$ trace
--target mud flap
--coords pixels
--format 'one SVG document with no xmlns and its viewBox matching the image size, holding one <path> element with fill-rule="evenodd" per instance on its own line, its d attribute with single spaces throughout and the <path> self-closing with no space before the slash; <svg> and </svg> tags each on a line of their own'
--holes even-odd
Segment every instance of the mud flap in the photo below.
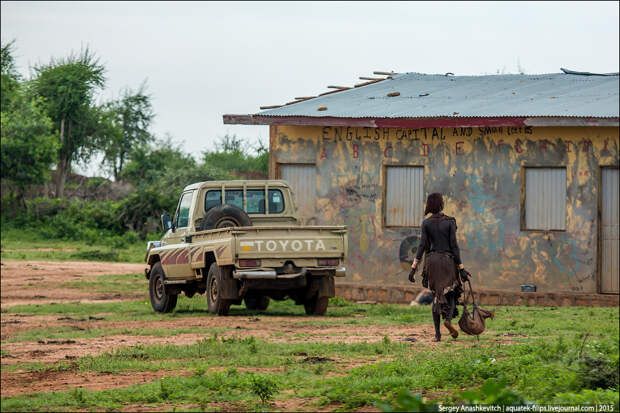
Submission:
<svg viewBox="0 0 620 413">
<path fill-rule="evenodd" d="M 326 297 L 330 298 L 335 296 L 335 286 L 334 277 L 330 276 L 325 277 L 321 277 L 319 280 L 318 297 Z"/>
<path fill-rule="evenodd" d="M 220 269 L 221 279 L 220 290 L 221 298 L 228 300 L 239 300 L 238 282 L 232 276 L 232 267 L 228 266 L 222 266 L 218 269 Z"/>
</svg>

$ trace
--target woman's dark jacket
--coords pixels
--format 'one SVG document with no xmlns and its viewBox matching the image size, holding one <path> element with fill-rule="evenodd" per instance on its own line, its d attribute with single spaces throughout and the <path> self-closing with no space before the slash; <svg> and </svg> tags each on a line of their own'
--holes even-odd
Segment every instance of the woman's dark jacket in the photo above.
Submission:
<svg viewBox="0 0 620 413">
<path fill-rule="evenodd" d="M 457 316 L 456 303 L 460 297 L 462 290 L 457 268 L 461 262 L 459 249 L 456 239 L 456 219 L 440 213 L 433 215 L 423 221 L 421 242 L 418 248 L 416 257 L 419 261 L 426 252 L 423 273 L 423 285 L 431 290 L 434 296 L 432 309 L 434 313 L 441 313 L 445 319 L 449 320 Z"/>
<path fill-rule="evenodd" d="M 461 265 L 460 253 L 456 238 L 456 231 L 457 227 L 455 218 L 447 216 L 442 213 L 432 215 L 423 221 L 421 239 L 417 252 L 416 258 L 420 261 L 424 252 L 447 252 L 453 255 L 456 265 Z"/>
</svg>

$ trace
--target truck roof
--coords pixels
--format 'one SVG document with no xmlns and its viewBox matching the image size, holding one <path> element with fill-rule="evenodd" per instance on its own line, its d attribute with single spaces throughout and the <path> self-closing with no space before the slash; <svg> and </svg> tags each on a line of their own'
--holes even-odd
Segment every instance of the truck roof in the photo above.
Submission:
<svg viewBox="0 0 620 413">
<path fill-rule="evenodd" d="M 267 184 L 270 186 L 279 187 L 289 187 L 288 181 L 283 180 L 225 180 L 221 181 L 205 181 L 191 184 L 185 187 L 183 191 L 198 189 L 205 187 L 221 187 L 222 185 L 229 186 L 238 186 L 244 184 L 248 186 L 263 186 Z"/>
</svg>

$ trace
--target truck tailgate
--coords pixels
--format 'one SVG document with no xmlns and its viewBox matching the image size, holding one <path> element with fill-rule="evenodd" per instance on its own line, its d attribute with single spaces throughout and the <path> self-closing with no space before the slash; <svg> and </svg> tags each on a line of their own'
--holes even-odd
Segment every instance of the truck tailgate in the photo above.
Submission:
<svg viewBox="0 0 620 413">
<path fill-rule="evenodd" d="M 299 227 L 246 227 L 233 230 L 235 236 L 236 252 L 240 258 L 310 258 L 333 257 L 343 257 L 346 250 L 346 227 L 332 226 L 301 226 Z"/>
</svg>

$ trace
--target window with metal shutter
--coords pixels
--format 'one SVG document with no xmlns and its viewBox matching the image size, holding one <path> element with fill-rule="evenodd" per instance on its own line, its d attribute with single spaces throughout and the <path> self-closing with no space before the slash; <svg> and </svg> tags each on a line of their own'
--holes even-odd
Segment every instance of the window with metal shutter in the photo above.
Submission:
<svg viewBox="0 0 620 413">
<path fill-rule="evenodd" d="M 385 197 L 385 226 L 413 227 L 417 227 L 421 225 L 424 215 L 423 213 L 425 204 L 423 186 L 424 188 L 424 167 L 398 166 L 386 166 Z"/>
<path fill-rule="evenodd" d="M 315 214 L 316 192 L 316 167 L 312 164 L 280 164 L 280 178 L 287 181 L 289 183 L 294 194 L 300 218 L 305 219 L 313 217 Z"/>
<path fill-rule="evenodd" d="M 525 168 L 525 229 L 532 230 L 566 230 L 566 168 Z"/>
</svg>

